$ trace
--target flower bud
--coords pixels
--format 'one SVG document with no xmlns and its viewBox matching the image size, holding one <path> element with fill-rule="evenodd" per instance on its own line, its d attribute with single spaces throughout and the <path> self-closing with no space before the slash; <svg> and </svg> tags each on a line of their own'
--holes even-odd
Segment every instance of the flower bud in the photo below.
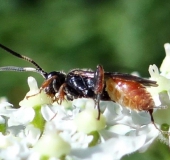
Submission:
<svg viewBox="0 0 170 160">
<path fill-rule="evenodd" d="M 99 121 L 97 118 L 98 116 L 98 110 L 96 109 L 89 109 L 91 108 L 87 109 L 78 114 L 75 118 L 75 120 L 74 120 L 77 126 L 77 130 L 88 134 L 89 133 L 93 131 L 98 131 L 105 128 L 106 122 L 105 118 L 101 113 Z"/>
<path fill-rule="evenodd" d="M 39 153 L 42 156 L 50 157 L 54 157 L 59 158 L 69 153 L 71 149 L 70 145 L 60 137 L 58 133 L 54 132 L 51 132 L 47 134 L 42 136 L 42 137 L 34 147 L 33 149 L 34 151 Z"/>
</svg>

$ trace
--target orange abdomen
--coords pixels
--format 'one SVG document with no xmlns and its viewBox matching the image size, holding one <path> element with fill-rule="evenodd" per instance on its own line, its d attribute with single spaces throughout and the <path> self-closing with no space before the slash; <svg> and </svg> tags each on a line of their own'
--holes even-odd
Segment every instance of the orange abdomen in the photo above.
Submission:
<svg viewBox="0 0 170 160">
<path fill-rule="evenodd" d="M 150 94 L 143 85 L 138 82 L 134 81 L 130 81 L 119 78 L 117 78 L 111 77 L 113 78 L 108 78 L 106 81 L 106 90 L 108 93 L 110 98 L 117 103 L 125 107 L 138 110 L 146 110 L 153 109 L 155 106 L 154 102 Z"/>
</svg>

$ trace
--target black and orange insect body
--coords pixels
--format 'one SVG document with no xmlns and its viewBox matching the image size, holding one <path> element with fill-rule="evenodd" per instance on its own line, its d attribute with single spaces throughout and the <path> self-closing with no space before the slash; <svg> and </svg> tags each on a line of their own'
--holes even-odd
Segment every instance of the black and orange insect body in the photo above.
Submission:
<svg viewBox="0 0 170 160">
<path fill-rule="evenodd" d="M 1 44 L 0 43 L 0 47 L 7 51 L 9 53 L 15 56 L 25 60 L 33 64 L 37 68 L 23 67 L 18 67 L 12 66 L 0 67 L 0 71 L 9 71 L 32 72 L 36 72 L 42 75 L 45 79 L 45 80 L 40 89 L 40 93 L 43 89 L 46 94 L 53 98 L 53 99 L 59 103 L 61 103 L 65 97 L 67 100 L 73 100 L 77 98 L 90 98 L 94 99 L 97 108 L 99 112 L 98 119 L 100 118 L 100 108 L 99 103 L 101 100 L 106 101 L 112 101 L 117 103 L 123 106 L 140 111 L 148 111 L 151 116 L 151 120 L 154 124 L 154 120 L 152 115 L 153 109 L 155 106 L 154 102 L 150 94 L 146 89 L 146 87 L 155 87 L 157 86 L 156 82 L 128 74 L 113 72 L 105 72 L 102 66 L 98 65 L 95 71 L 87 70 L 75 69 L 66 74 L 62 72 L 55 71 L 48 73 L 43 70 L 37 63 L 30 58 L 19 54 Z M 35 95 L 29 96 L 31 97 Z"/>
</svg>

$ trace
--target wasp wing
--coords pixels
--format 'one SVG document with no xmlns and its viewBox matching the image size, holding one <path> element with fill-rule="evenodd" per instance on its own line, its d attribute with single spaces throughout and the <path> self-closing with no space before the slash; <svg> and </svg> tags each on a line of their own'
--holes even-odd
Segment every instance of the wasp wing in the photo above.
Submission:
<svg viewBox="0 0 170 160">
<path fill-rule="evenodd" d="M 110 73 L 112 72 L 105 72 L 105 76 L 106 80 L 108 76 L 109 79 L 109 77 L 115 79 L 119 79 L 129 81 L 135 81 L 140 83 L 145 86 L 149 86 L 148 87 L 150 86 L 157 87 L 158 85 L 156 81 L 154 81 L 147 79 L 136 76 L 130 74 L 124 73 L 114 72 Z"/>
</svg>

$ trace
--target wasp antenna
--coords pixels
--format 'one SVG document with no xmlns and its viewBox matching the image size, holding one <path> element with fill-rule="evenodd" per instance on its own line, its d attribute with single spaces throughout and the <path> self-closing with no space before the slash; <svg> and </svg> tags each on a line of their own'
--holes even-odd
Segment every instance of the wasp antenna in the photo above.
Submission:
<svg viewBox="0 0 170 160">
<path fill-rule="evenodd" d="M 42 71 L 35 68 L 29 67 L 22 67 L 10 66 L 6 66 L 4 67 L 0 67 L 0 71 L 8 71 L 23 72 L 35 72 L 41 74 L 45 79 L 47 75 L 46 74 L 45 75 L 43 71 L 42 73 Z"/>
<path fill-rule="evenodd" d="M 44 71 L 35 61 L 28 57 L 20 54 L 16 52 L 1 44 L 0 43 L 0 48 L 4 49 L 5 50 L 9 53 L 17 57 L 22 59 L 31 63 L 36 67 L 39 72 L 37 73 L 40 73 L 41 71 L 41 76 L 43 73 L 44 78 L 47 74 L 48 73 Z M 13 69 L 16 71 L 18 70 Z M 18 68 L 19 70 L 19 67 Z"/>
</svg>

